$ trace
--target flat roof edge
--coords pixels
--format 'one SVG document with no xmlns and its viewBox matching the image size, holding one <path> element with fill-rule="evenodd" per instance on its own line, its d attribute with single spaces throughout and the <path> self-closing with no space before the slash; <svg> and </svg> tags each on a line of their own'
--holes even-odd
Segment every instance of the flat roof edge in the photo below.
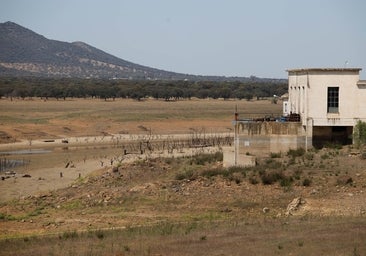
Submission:
<svg viewBox="0 0 366 256">
<path fill-rule="evenodd" d="M 320 72 L 318 71 L 322 72 L 326 71 L 329 72 L 334 71 L 341 72 L 345 72 L 349 71 L 354 72 L 358 72 L 362 70 L 362 68 L 300 68 L 298 69 L 288 69 L 285 71 L 290 72 L 315 72 L 313 71 Z"/>
</svg>

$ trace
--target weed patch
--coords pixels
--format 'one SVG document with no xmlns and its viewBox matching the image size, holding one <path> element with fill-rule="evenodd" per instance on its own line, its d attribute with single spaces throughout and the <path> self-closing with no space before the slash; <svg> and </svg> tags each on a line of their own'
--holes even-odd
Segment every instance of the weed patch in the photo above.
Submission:
<svg viewBox="0 0 366 256">
<path fill-rule="evenodd" d="M 305 153 L 305 149 L 303 148 L 300 148 L 296 149 L 291 149 L 287 152 L 287 156 L 292 157 L 294 158 L 303 156 Z"/>
</svg>

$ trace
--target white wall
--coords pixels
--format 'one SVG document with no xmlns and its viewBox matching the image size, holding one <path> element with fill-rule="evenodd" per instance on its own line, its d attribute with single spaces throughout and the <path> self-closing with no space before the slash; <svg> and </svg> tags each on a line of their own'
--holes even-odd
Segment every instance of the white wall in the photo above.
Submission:
<svg viewBox="0 0 366 256">
<path fill-rule="evenodd" d="M 335 125 L 344 126 L 352 126 L 355 122 L 355 118 L 366 119 L 366 86 L 358 86 L 359 74 L 360 69 L 302 69 L 300 70 L 289 70 L 289 104 L 292 112 L 301 114 L 303 126 L 305 125 L 307 117 L 312 118 L 315 126 L 331 126 Z M 327 87 L 339 87 L 339 113 L 327 113 Z"/>
</svg>

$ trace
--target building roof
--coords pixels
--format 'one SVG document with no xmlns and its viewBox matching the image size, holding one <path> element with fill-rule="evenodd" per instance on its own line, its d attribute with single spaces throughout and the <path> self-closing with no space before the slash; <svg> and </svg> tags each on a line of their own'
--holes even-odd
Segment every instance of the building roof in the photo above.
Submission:
<svg viewBox="0 0 366 256">
<path fill-rule="evenodd" d="M 357 85 L 362 86 L 366 86 L 366 80 L 359 80 L 357 83 Z"/>
<path fill-rule="evenodd" d="M 285 70 L 288 72 L 358 72 L 362 70 L 362 68 L 300 68 L 298 69 L 291 69 Z"/>
</svg>

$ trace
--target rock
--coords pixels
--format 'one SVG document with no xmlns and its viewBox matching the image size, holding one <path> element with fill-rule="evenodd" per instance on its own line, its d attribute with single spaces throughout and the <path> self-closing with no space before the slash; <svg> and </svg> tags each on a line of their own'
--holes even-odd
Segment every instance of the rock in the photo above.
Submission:
<svg viewBox="0 0 366 256">
<path fill-rule="evenodd" d="M 28 174 L 25 174 L 21 177 L 30 178 L 32 176 Z"/>
<path fill-rule="evenodd" d="M 221 212 L 225 213 L 229 213 L 233 211 L 232 210 L 228 208 L 224 208 L 226 209 L 222 209 Z"/>
<path fill-rule="evenodd" d="M 345 175 L 346 176 L 342 176 L 337 179 L 337 183 L 338 185 L 342 185 L 343 186 L 348 185 L 353 183 L 353 181 L 352 177 Z"/>
<path fill-rule="evenodd" d="M 265 207 L 262 209 L 263 213 L 267 213 L 271 210 L 267 207 Z"/>
<path fill-rule="evenodd" d="M 57 218 L 58 219 L 54 219 L 56 220 L 54 221 L 56 225 L 57 223 L 57 225 L 65 223 L 65 220 L 61 218 Z"/>
<path fill-rule="evenodd" d="M 318 193 L 319 192 L 315 189 L 313 189 L 310 193 L 310 195 L 314 195 Z"/>
<path fill-rule="evenodd" d="M 293 212 L 298 210 L 301 205 L 305 203 L 301 198 L 302 197 L 298 197 L 294 199 L 293 199 L 289 205 L 287 207 L 285 215 L 287 216 L 292 215 L 293 215 Z"/>
</svg>

